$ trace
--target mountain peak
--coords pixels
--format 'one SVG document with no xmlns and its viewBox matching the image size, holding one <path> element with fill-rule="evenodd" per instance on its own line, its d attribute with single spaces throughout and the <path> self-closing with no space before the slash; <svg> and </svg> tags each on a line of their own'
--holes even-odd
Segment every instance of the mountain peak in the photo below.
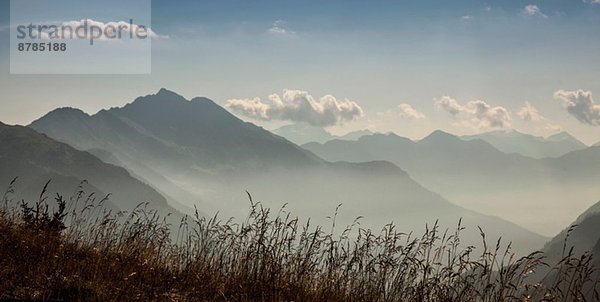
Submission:
<svg viewBox="0 0 600 302">
<path fill-rule="evenodd" d="M 54 121 L 67 121 L 72 120 L 70 121 L 85 119 L 91 116 L 79 109 L 70 107 L 62 107 L 51 111 L 38 119 L 32 122 L 31 125 L 35 124 L 37 122 L 42 120 L 47 121 L 51 120 Z"/>
<path fill-rule="evenodd" d="M 162 88 L 155 94 L 151 94 L 143 96 L 138 97 L 132 102 L 122 107 L 118 107 L 112 108 L 107 111 L 112 112 L 117 112 L 123 110 L 127 111 L 130 110 L 137 110 L 140 108 L 144 108 L 150 105 L 153 106 L 169 106 L 175 103 L 181 103 L 188 102 L 188 100 L 182 96 L 174 92 L 164 88 Z"/>
<path fill-rule="evenodd" d="M 454 135 L 447 132 L 441 131 L 443 130 L 436 130 L 421 140 L 423 142 L 434 141 L 438 141 L 442 140 L 446 141 L 451 140 L 456 140 L 459 138 Z"/>
<path fill-rule="evenodd" d="M 189 101 L 194 102 L 201 102 L 199 103 L 208 102 L 213 103 L 215 102 L 210 99 L 206 97 L 195 97 Z"/>
<path fill-rule="evenodd" d="M 206 98 L 198 97 L 188 101 L 183 96 L 163 88 L 157 93 L 139 97 L 123 107 L 116 107 L 86 119 L 69 119 L 72 123 L 65 125 L 61 118 L 45 123 L 36 123 L 35 128 L 45 133 L 50 133 L 64 141 L 68 141 L 84 149 L 100 148 L 108 150 L 114 154 L 131 152 L 130 147 L 116 146 L 125 138 L 131 140 L 137 147 L 136 153 L 131 158 L 139 157 L 141 152 L 151 160 L 172 158 L 175 163 L 187 161 L 196 163 L 204 169 L 214 169 L 227 174 L 233 161 L 239 162 L 242 169 L 320 165 L 321 161 L 305 151 L 275 135 L 256 126 L 242 121 L 214 102 Z M 185 148 L 188 155 L 180 155 Z M 114 149 L 108 148 L 111 143 L 115 145 Z M 185 167 L 191 172 L 197 169 Z M 154 149 L 147 152 L 140 151 Z"/>
<path fill-rule="evenodd" d="M 169 90 L 165 88 L 161 88 L 155 95 L 156 96 L 170 98 L 183 98 L 182 96 L 173 91 Z"/>
<path fill-rule="evenodd" d="M 89 117 L 89 115 L 81 110 L 77 108 L 69 107 L 64 107 L 53 110 L 47 114 L 58 114 L 63 115 L 78 116 L 82 116 Z"/>
<path fill-rule="evenodd" d="M 192 103 L 196 103 L 204 105 L 208 105 L 216 107 L 218 107 L 219 110 L 226 110 L 222 107 L 209 98 L 205 97 L 195 97 L 189 101 Z"/>
<path fill-rule="evenodd" d="M 161 88 L 157 93 L 139 97 L 135 99 L 132 103 L 125 106 L 126 107 L 130 105 L 149 102 L 156 103 L 163 103 L 180 102 L 187 101 L 187 99 L 173 91 L 165 89 L 166 88 Z"/>
</svg>

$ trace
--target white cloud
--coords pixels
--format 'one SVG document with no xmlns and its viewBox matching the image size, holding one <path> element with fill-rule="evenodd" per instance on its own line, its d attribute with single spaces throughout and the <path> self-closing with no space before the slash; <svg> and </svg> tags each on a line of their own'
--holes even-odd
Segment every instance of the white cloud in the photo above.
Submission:
<svg viewBox="0 0 600 302">
<path fill-rule="evenodd" d="M 331 95 L 326 95 L 317 100 L 306 91 L 284 89 L 283 95 L 273 94 L 268 97 L 269 102 L 264 102 L 258 97 L 251 99 L 231 99 L 227 101 L 225 106 L 230 109 L 251 118 L 268 121 L 275 120 L 302 122 L 317 126 L 331 126 L 342 123 L 346 121 L 351 121 L 364 115 L 362 108 L 355 102 L 347 99 L 339 100 Z"/>
<path fill-rule="evenodd" d="M 600 104 L 596 104 L 591 91 L 586 91 L 579 89 L 581 90 L 571 91 L 559 90 L 554 93 L 554 98 L 562 102 L 563 107 L 573 116 L 582 123 L 594 126 L 600 126 Z"/>
<path fill-rule="evenodd" d="M 45 40 L 54 39 L 89 39 L 93 35 L 99 35 L 98 37 L 94 36 L 93 41 L 106 41 L 119 39 L 119 34 L 123 37 L 128 37 L 131 32 L 135 34 L 136 32 L 145 33 L 146 36 L 153 39 L 165 39 L 170 37 L 165 35 L 159 35 L 150 28 L 124 21 L 110 22 L 104 22 L 91 19 L 76 20 L 60 22 L 52 22 L 52 24 L 44 24 L 45 28 L 41 31 L 33 29 L 33 35 Z M 82 26 L 88 29 L 82 36 L 77 34 L 76 29 Z M 96 32 L 99 29 L 101 33 Z"/>
<path fill-rule="evenodd" d="M 489 128 L 506 128 L 510 127 L 510 114 L 504 107 L 498 106 L 493 107 L 481 100 L 468 101 L 465 105 L 461 105 L 458 101 L 448 96 L 444 96 L 435 101 L 436 106 L 439 110 L 443 110 L 447 112 L 460 122 L 458 124 L 479 130 Z"/>
<path fill-rule="evenodd" d="M 531 121 L 535 122 L 544 120 L 545 119 L 539 112 L 535 107 L 528 102 L 526 102 L 522 108 L 521 107 L 517 113 L 517 114 L 522 120 L 527 121 Z"/>
<path fill-rule="evenodd" d="M 267 31 L 269 33 L 273 35 L 280 36 L 292 36 L 296 34 L 295 32 L 291 30 L 286 26 L 286 22 L 282 20 L 276 20 Z"/>
<path fill-rule="evenodd" d="M 544 18 L 547 18 L 547 14 L 546 16 L 537 5 L 529 4 L 531 5 L 528 5 L 523 8 L 523 13 L 527 16 L 536 16 Z"/>
<path fill-rule="evenodd" d="M 583 0 L 584 3 L 595 4 L 600 4 L 600 0 Z"/>
<path fill-rule="evenodd" d="M 465 15 L 461 17 L 462 20 L 467 21 L 472 20 L 473 18 L 473 16 L 469 15 Z"/>
<path fill-rule="evenodd" d="M 412 119 L 424 119 L 425 115 L 421 112 L 418 111 L 408 104 L 401 104 L 395 109 L 401 117 Z"/>
<path fill-rule="evenodd" d="M 533 124 L 533 127 L 539 131 L 549 131 L 553 132 L 560 131 L 561 127 L 553 123 L 541 114 L 539 113 L 538 109 L 528 102 L 525 102 L 524 106 L 519 109 L 516 113 L 519 118 L 524 121 Z"/>
<path fill-rule="evenodd" d="M 135 33 L 137 30 L 141 29 L 140 25 L 135 24 L 123 21 L 113 22 L 103 22 L 90 19 L 84 19 L 77 21 L 72 21 L 64 22 L 63 25 L 67 25 L 75 27 L 82 25 L 87 21 L 89 27 L 94 26 L 100 27 L 102 31 L 107 31 L 113 34 L 112 27 L 117 29 L 121 27 L 127 32 L 131 31 Z M 160 35 L 155 32 L 150 28 L 146 28 L 149 37 L 154 39 L 159 38 L 169 38 L 165 35 Z"/>
<path fill-rule="evenodd" d="M 271 106 L 262 102 L 260 98 L 256 97 L 252 99 L 231 99 L 226 102 L 226 107 L 241 113 L 249 117 L 261 120 L 270 120 L 269 111 Z"/>
<path fill-rule="evenodd" d="M 459 113 L 463 111 L 463 107 L 454 99 L 448 96 L 444 96 L 442 97 L 436 101 L 436 106 L 438 109 L 442 109 L 454 116 L 458 115 Z"/>
</svg>

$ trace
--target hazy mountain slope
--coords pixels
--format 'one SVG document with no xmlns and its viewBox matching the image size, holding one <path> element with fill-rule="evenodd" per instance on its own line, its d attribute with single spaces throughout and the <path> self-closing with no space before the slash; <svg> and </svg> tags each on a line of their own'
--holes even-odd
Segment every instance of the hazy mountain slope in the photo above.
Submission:
<svg viewBox="0 0 600 302">
<path fill-rule="evenodd" d="M 219 210 L 222 215 L 241 217 L 248 211 L 249 205 L 244 190 L 251 192 L 256 199 L 276 208 L 288 203 L 294 214 L 311 218 L 318 223 L 327 223 L 326 216 L 331 215 L 338 204 L 345 204 L 338 224 L 350 223 L 356 216 L 366 216 L 363 225 L 377 228 L 390 221 L 396 221 L 401 229 L 421 230 L 427 222 L 432 223 L 439 218 L 444 227 L 453 227 L 461 216 L 472 231 L 478 224 L 489 230 L 491 236 L 505 235 L 519 243 L 517 249 L 523 251 L 539 247 L 545 239 L 520 227 L 497 218 L 485 216 L 460 208 L 422 187 L 396 166 L 387 162 L 349 163 L 328 163 L 292 143 L 261 128 L 241 121 L 207 98 L 196 98 L 189 101 L 170 91 L 162 90 L 157 94 L 139 98 L 124 107 L 105 110 L 91 116 L 73 109 L 62 109 L 52 112 L 31 124 L 31 127 L 82 149 L 101 149 L 109 152 L 136 174 L 149 181 L 163 192 L 174 197 L 173 191 L 165 186 L 165 182 L 175 185 L 196 199 L 181 201 L 190 206 L 201 201 L 200 209 L 210 213 Z M 474 231 L 467 241 L 474 244 L 479 241 Z M 161 181 L 156 175 L 164 177 L 167 181 Z"/>
<path fill-rule="evenodd" d="M 198 182 L 214 181 L 218 178 L 236 177 L 245 171 L 263 171 L 276 168 L 293 169 L 297 166 L 310 165 L 322 165 L 322 160 L 280 137 L 254 125 L 241 121 L 213 102 L 204 98 L 196 98 L 190 101 L 172 92 L 163 89 L 156 94 L 138 98 L 122 108 L 104 109 L 91 117 L 77 109 L 65 108 L 54 110 L 29 126 L 60 141 L 66 142 L 80 150 L 99 149 L 108 151 L 134 173 L 153 184 L 159 190 L 185 204 L 189 207 L 201 201 L 200 195 L 204 190 L 197 185 Z M 162 181 L 158 175 L 165 177 L 167 181 Z"/>
<path fill-rule="evenodd" d="M 276 129 L 272 132 L 281 136 L 294 143 L 300 145 L 311 142 L 325 143 L 326 142 L 334 139 L 349 140 L 356 140 L 362 136 L 374 134 L 369 130 L 364 130 L 354 131 L 341 136 L 333 135 L 323 128 L 302 123 L 298 123 L 296 124 L 286 125 Z"/>
<path fill-rule="evenodd" d="M 177 210 L 183 213 L 191 213 L 195 210 L 189 205 L 184 204 L 179 201 L 183 200 L 186 201 L 188 200 L 198 202 L 200 202 L 197 197 L 187 192 L 170 181 L 141 162 L 134 159 L 127 165 L 124 164 L 108 151 L 101 149 L 91 149 L 87 151 L 107 163 L 122 167 L 124 168 L 136 178 L 151 186 L 167 199 L 169 205 L 173 206 Z M 162 190 L 154 186 L 155 183 L 161 183 Z M 206 213 L 199 210 L 200 213 L 206 216 Z M 141 175 L 135 172 L 138 171 L 143 174 Z"/>
<path fill-rule="evenodd" d="M 487 142 L 499 150 L 506 153 L 517 153 L 526 156 L 535 158 L 558 157 L 572 151 L 584 149 L 586 145 L 569 134 L 565 132 L 558 133 L 547 138 L 539 137 L 527 134 L 524 134 L 514 130 L 506 131 L 500 130 L 474 135 L 460 137 L 466 140 L 481 139 Z"/>
<path fill-rule="evenodd" d="M 106 193 L 110 193 L 112 205 L 124 210 L 132 209 L 142 202 L 150 202 L 151 206 L 164 212 L 176 212 L 167 205 L 165 199 L 154 190 L 138 180 L 132 177 L 122 168 L 105 163 L 87 152 L 79 151 L 63 143 L 57 142 L 29 128 L 18 126 L 8 126 L 0 123 L 0 185 L 7 186 L 11 179 L 18 176 L 17 191 L 19 197 L 29 199 L 38 197 L 46 180 L 52 179 L 50 194 L 57 192 L 64 195 L 74 193 L 82 180 L 87 180 L 91 184 L 85 187 L 87 193 L 95 192 L 101 199 Z"/>
<path fill-rule="evenodd" d="M 350 132 L 344 135 L 336 137 L 342 140 L 356 140 L 363 136 L 370 135 L 374 134 L 375 133 L 369 130 L 359 130 L 351 132 Z"/>
<path fill-rule="evenodd" d="M 569 153 L 559 158 L 534 159 L 517 154 L 507 154 L 496 149 L 488 143 L 478 139 L 465 141 L 453 135 L 438 130 L 422 140 L 414 141 L 393 134 L 383 135 L 379 134 L 362 137 L 356 142 L 336 140 L 323 144 L 311 143 L 302 146 L 308 150 L 329 161 L 341 160 L 355 162 L 374 160 L 386 160 L 394 163 L 406 171 L 420 183 L 461 205 L 485 213 L 493 213 L 545 234 L 555 233 L 590 205 L 588 201 L 600 197 L 600 188 L 592 183 L 600 180 L 600 155 L 599 148 L 594 147 Z M 539 215 L 530 215 L 533 210 Z"/>
<path fill-rule="evenodd" d="M 361 221 L 361 227 L 376 229 L 389 222 L 393 222 L 402 230 L 414 230 L 418 233 L 427 224 L 431 227 L 437 220 L 442 230 L 446 228 L 454 229 L 460 218 L 467 228 L 462 237 L 463 243 L 477 245 L 481 243 L 477 226 L 481 226 L 492 240 L 502 237 L 505 243 L 512 241 L 517 252 L 523 254 L 540 247 L 548 239 L 497 217 L 483 215 L 454 205 L 439 195 L 427 190 L 412 179 L 402 170 L 388 162 L 376 161 L 363 163 L 338 162 L 330 164 L 326 168 L 308 169 L 293 173 L 276 173 L 254 177 L 231 186 L 243 188 L 252 193 L 255 199 L 274 209 L 279 208 L 285 201 L 287 210 L 301 217 L 310 217 L 313 223 L 327 226 L 332 224 L 326 216 L 333 216 L 336 205 L 343 204 L 336 222 L 339 230 L 351 223 L 355 217 L 364 217 Z M 217 195 L 206 199 L 230 200 L 231 204 L 242 209 L 243 204 L 235 203 L 236 197 L 239 201 L 245 193 L 228 190 L 224 190 Z"/>
<path fill-rule="evenodd" d="M 540 162 L 553 167 L 555 171 L 559 171 L 565 175 L 564 182 L 574 182 L 587 181 L 593 183 L 600 178 L 600 146 L 593 146 L 582 150 L 573 151 L 555 159 L 550 158 L 546 159 L 541 159 Z"/>
<path fill-rule="evenodd" d="M 97 148 L 107 150 L 118 158 L 128 157 L 155 164 L 165 169 L 185 170 L 195 173 L 203 173 L 207 169 L 225 172 L 234 170 L 263 169 L 273 166 L 292 168 L 298 165 L 319 165 L 321 160 L 284 139 L 251 124 L 241 121 L 207 98 L 196 98 L 189 101 L 174 93 L 163 89 L 157 94 L 138 98 L 133 102 L 123 107 L 104 110 L 92 116 L 73 109 L 58 109 L 29 125 L 34 129 L 39 130 L 61 141 L 66 141 L 80 149 L 88 149 Z"/>
<path fill-rule="evenodd" d="M 334 136 L 321 127 L 312 126 L 307 124 L 293 124 L 289 125 L 286 125 L 274 130 L 272 132 L 283 137 L 294 143 L 299 145 L 310 142 L 319 142 L 323 143 L 335 138 Z"/>
<path fill-rule="evenodd" d="M 452 177 L 454 182 L 466 182 L 471 180 L 466 177 L 497 179 L 509 178 L 515 170 L 527 169 L 532 172 L 540 174 L 545 173 L 541 166 L 533 164 L 536 162 L 516 154 L 506 154 L 499 151 L 487 143 L 481 140 L 464 141 L 453 135 L 440 131 L 436 131 L 420 141 L 415 141 L 392 134 L 378 134 L 362 137 L 357 142 L 336 140 L 323 144 L 310 143 L 302 146 L 308 150 L 329 161 L 339 160 L 357 162 L 372 160 L 388 160 L 407 170 L 409 174 L 417 178 L 426 177 L 430 183 L 434 183 L 438 186 L 443 186 L 447 179 Z M 487 188 L 500 188 L 506 184 L 489 181 L 485 181 L 480 184 Z M 512 181 L 516 185 L 520 185 L 520 181 Z"/>
</svg>

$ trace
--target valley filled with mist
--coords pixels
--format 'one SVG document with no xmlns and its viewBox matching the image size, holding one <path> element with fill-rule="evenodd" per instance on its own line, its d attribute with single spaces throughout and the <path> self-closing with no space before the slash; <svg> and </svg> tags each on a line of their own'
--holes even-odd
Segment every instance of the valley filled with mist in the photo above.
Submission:
<svg viewBox="0 0 600 302">
<path fill-rule="evenodd" d="M 183 0 L 74 1 L 0 0 L 0 301 L 268 301 L 447 302 L 600 301 L 600 38 L 600 0 L 496 1 L 455 0 L 383 1 L 346 0 L 308 1 L 252 0 L 193 1 Z"/>
<path fill-rule="evenodd" d="M 0 125 L 0 182 L 9 186 L 4 200 L 7 206 L 21 199 L 24 207 L 46 205 L 48 196 L 69 196 L 68 210 L 86 212 L 90 207 L 102 209 L 88 217 L 92 220 L 113 213 L 137 213 L 141 209 L 162 218 L 171 234 L 189 220 L 224 219 L 235 225 L 268 209 L 264 217 L 291 217 L 300 223 L 330 229 L 331 236 L 360 241 L 364 231 L 384 230 L 391 226 L 403 234 L 419 234 L 422 230 L 433 231 L 432 244 L 440 239 L 433 234 L 451 234 L 459 230 L 461 240 L 455 242 L 455 248 L 486 252 L 488 242 L 512 257 L 530 257 L 542 249 L 553 262 L 563 260 L 567 242 L 575 248 L 568 257 L 596 254 L 600 239 L 594 231 L 600 209 L 596 203 L 600 192 L 600 146 L 587 146 L 566 132 L 546 138 L 510 131 L 490 132 L 475 136 L 458 136 L 438 130 L 419 140 L 413 140 L 390 133 L 375 133 L 367 130 L 323 139 L 325 130 L 309 126 L 288 126 L 273 132 L 240 119 L 208 98 L 199 97 L 189 100 L 172 91 L 162 89 L 156 93 L 139 97 L 124 106 L 112 108 L 90 115 L 76 108 L 57 108 L 26 126 Z M 298 145 L 292 141 L 304 141 L 316 134 L 316 141 Z M 118 217 L 113 223 L 129 223 Z M 62 226 L 62 214 L 56 214 Z M 579 223 L 582 228 L 569 228 Z"/>
</svg>

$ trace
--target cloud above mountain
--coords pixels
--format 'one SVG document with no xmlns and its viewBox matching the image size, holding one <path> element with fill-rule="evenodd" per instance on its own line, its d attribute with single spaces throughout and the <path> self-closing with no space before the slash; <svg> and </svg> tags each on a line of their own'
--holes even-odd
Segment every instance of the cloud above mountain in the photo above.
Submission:
<svg viewBox="0 0 600 302">
<path fill-rule="evenodd" d="M 570 114 L 583 124 L 594 126 L 600 126 L 600 104 L 596 104 L 591 91 L 586 91 L 579 89 L 580 90 L 573 91 L 559 90 L 554 93 L 554 98 L 560 101 L 569 114 Z"/>
<path fill-rule="evenodd" d="M 499 106 L 492 106 L 481 100 L 476 100 L 470 101 L 463 105 L 456 100 L 448 96 L 444 96 L 436 100 L 435 104 L 437 109 L 445 111 L 458 121 L 458 124 L 479 130 L 490 128 L 509 128 L 511 119 L 509 111 L 503 107 Z"/>
<path fill-rule="evenodd" d="M 395 111 L 402 117 L 410 119 L 424 119 L 425 115 L 412 107 L 410 104 L 406 104 L 405 103 L 398 105 L 395 109 Z"/>
<path fill-rule="evenodd" d="M 525 121 L 530 121 L 535 122 L 540 121 L 546 119 L 539 113 L 538 109 L 528 102 L 526 102 L 523 107 L 521 107 L 517 113 L 518 117 Z"/>
<path fill-rule="evenodd" d="M 268 97 L 268 102 L 264 102 L 258 97 L 250 99 L 231 99 L 226 102 L 226 108 L 248 117 L 260 120 L 269 121 L 275 120 L 286 121 L 303 122 L 315 126 L 331 126 L 354 120 L 364 115 L 363 110 L 358 103 L 347 99 L 338 99 L 330 94 L 317 99 L 306 91 L 285 89 L 284 88 L 283 95 L 273 94 Z"/>
<path fill-rule="evenodd" d="M 515 113 L 521 120 L 535 125 L 535 129 L 543 131 L 560 131 L 561 129 L 560 125 L 555 124 L 540 113 L 538 109 L 529 102 L 525 102 L 525 104 Z"/>
</svg>

